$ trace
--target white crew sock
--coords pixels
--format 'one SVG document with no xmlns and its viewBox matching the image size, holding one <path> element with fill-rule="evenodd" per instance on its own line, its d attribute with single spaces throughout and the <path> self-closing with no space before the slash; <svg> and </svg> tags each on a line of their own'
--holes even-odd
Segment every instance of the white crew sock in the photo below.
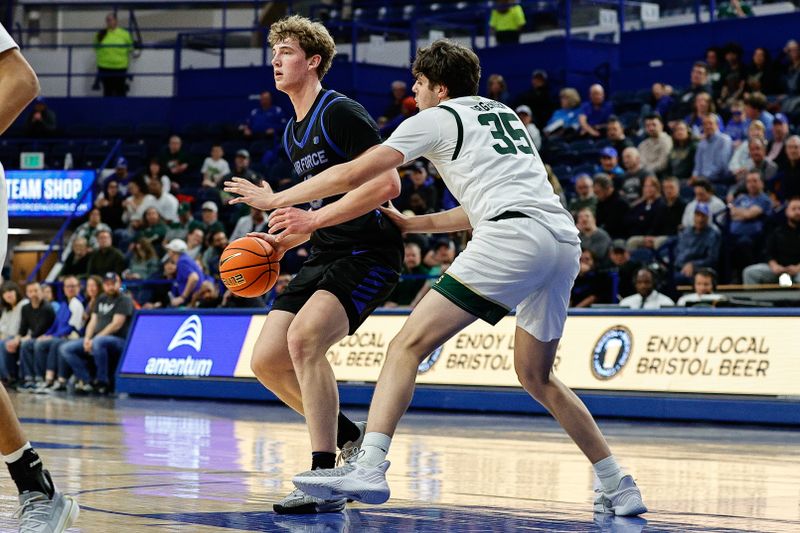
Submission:
<svg viewBox="0 0 800 533">
<path fill-rule="evenodd" d="M 32 445 L 28 441 L 25 445 L 18 450 L 8 455 L 3 456 L 4 463 L 10 464 L 15 462 L 22 458 L 24 451 L 29 450 L 27 449 L 32 449 Z"/>
<path fill-rule="evenodd" d="M 604 491 L 609 492 L 616 490 L 618 487 L 620 482 L 624 475 L 614 456 L 610 454 L 610 456 L 594 464 L 593 468 L 601 483 Z"/>
<path fill-rule="evenodd" d="M 361 465 L 373 467 L 377 466 L 385 461 L 391 442 L 392 438 L 382 433 L 372 432 L 368 432 L 364 437 L 361 449 L 360 456 L 356 462 Z"/>
</svg>

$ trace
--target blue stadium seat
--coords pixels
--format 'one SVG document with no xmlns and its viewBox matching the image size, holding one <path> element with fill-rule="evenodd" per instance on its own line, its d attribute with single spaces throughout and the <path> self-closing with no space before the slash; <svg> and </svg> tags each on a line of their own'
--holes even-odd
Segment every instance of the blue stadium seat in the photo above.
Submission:
<svg viewBox="0 0 800 533">
<path fill-rule="evenodd" d="M 135 132 L 133 125 L 126 123 L 119 123 L 105 126 L 101 129 L 101 136 L 109 138 L 117 138 L 127 140 L 134 138 Z"/>
<path fill-rule="evenodd" d="M 585 163 L 572 168 L 572 173 L 573 177 L 583 173 L 587 174 L 591 176 L 594 172 L 595 164 L 593 163 Z"/>
<path fill-rule="evenodd" d="M 103 141 L 95 142 L 87 144 L 83 154 L 82 163 L 85 168 L 96 168 L 100 166 L 116 142 L 108 139 Z M 113 161 L 109 163 L 113 166 Z"/>
<path fill-rule="evenodd" d="M 67 152 L 71 154 L 73 159 L 73 166 L 76 166 L 77 163 L 82 160 L 84 148 L 84 144 L 76 141 L 70 141 L 68 142 L 55 144 L 47 153 L 46 160 L 48 167 L 56 169 L 63 168 Z"/>
<path fill-rule="evenodd" d="M 573 172 L 571 167 L 568 165 L 557 165 L 551 167 L 554 175 L 558 178 L 561 179 L 566 176 L 570 176 Z"/>
<path fill-rule="evenodd" d="M 151 123 L 145 122 L 138 125 L 136 129 L 136 136 L 141 138 L 148 139 L 166 140 L 166 139 L 170 133 L 170 129 L 168 125 L 164 123 Z"/>
<path fill-rule="evenodd" d="M 648 265 L 656 260 L 656 255 L 654 251 L 648 248 L 638 248 L 630 251 L 631 259 L 632 261 L 637 262 L 644 265 Z"/>
<path fill-rule="evenodd" d="M 16 143 L 11 143 L 7 141 L 0 141 L 0 162 L 2 162 L 3 166 L 7 168 L 17 168 L 19 165 L 19 156 L 20 152 L 19 147 Z"/>
<path fill-rule="evenodd" d="M 190 157 L 199 159 L 202 163 L 205 157 L 209 156 L 212 145 L 212 142 L 208 141 L 198 141 L 192 143 L 188 148 L 187 152 Z"/>
</svg>

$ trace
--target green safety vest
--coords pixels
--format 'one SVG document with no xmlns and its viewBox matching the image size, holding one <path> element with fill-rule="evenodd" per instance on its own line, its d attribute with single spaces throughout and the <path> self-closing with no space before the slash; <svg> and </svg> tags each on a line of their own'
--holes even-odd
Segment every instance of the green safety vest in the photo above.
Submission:
<svg viewBox="0 0 800 533">
<path fill-rule="evenodd" d="M 97 66 L 101 68 L 114 69 L 127 69 L 129 64 L 129 55 L 133 48 L 133 39 L 128 31 L 119 27 L 113 30 L 109 30 L 101 42 L 95 42 L 97 61 Z"/>
</svg>

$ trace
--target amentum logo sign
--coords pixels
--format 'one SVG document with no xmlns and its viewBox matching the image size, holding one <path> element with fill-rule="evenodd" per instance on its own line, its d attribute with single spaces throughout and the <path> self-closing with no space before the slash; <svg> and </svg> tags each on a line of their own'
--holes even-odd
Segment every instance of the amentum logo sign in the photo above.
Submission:
<svg viewBox="0 0 800 533">
<path fill-rule="evenodd" d="M 619 374 L 630 358 L 633 343 L 631 331 L 624 326 L 618 325 L 605 331 L 595 344 L 592 355 L 591 368 L 595 377 L 602 380 L 608 380 Z"/>
<path fill-rule="evenodd" d="M 182 357 L 152 357 L 148 359 L 145 369 L 145 374 L 177 376 L 206 377 L 210 375 L 213 365 L 213 359 L 195 359 L 190 353 Z M 180 326 L 167 347 L 167 352 L 172 352 L 184 348 L 179 351 L 185 353 L 187 348 L 192 349 L 196 354 L 202 351 L 203 332 L 202 321 L 198 315 L 191 315 Z"/>
</svg>

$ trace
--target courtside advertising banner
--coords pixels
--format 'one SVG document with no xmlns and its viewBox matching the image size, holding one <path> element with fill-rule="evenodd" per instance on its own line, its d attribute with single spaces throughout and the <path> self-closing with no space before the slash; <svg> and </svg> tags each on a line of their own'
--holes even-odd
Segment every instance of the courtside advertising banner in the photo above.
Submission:
<svg viewBox="0 0 800 533">
<path fill-rule="evenodd" d="M 87 170 L 71 170 L 67 171 L 49 170 L 18 170 L 6 172 L 6 182 L 9 216 L 26 217 L 66 217 L 74 212 L 78 216 L 86 214 L 93 204 L 91 189 L 95 180 L 95 172 Z M 81 198 L 82 195 L 88 188 L 89 192 Z"/>
<path fill-rule="evenodd" d="M 712 316 L 580 315 L 569 317 L 555 363 L 555 374 L 570 387 L 581 390 L 698 393 L 775 396 L 800 396 L 800 330 L 796 316 Z M 466 386 L 519 387 L 513 363 L 515 319 L 509 315 L 495 327 L 477 320 L 426 357 L 420 365 L 417 382 L 421 384 Z M 345 338 L 330 349 L 327 355 L 339 382 L 376 382 L 385 359 L 388 346 L 407 318 L 403 315 L 372 315 L 355 334 Z M 225 342 L 219 343 L 229 360 L 215 348 L 201 352 L 215 358 L 213 376 L 255 378 L 249 366 L 252 350 L 265 319 L 264 315 L 242 316 L 201 315 L 197 318 L 212 324 L 209 335 L 224 331 Z M 175 356 L 141 349 L 142 341 L 149 343 L 152 336 L 142 328 L 154 327 L 140 320 L 146 317 L 163 328 L 165 319 L 169 318 L 178 325 L 155 344 L 171 345 L 171 336 L 187 317 L 142 315 L 137 322 L 123 366 L 122 372 L 162 375 Z M 238 327 L 216 326 L 223 317 Z M 139 362 L 137 369 L 127 363 L 132 353 Z M 154 358 L 150 372 L 140 371 L 149 359 Z"/>
</svg>

